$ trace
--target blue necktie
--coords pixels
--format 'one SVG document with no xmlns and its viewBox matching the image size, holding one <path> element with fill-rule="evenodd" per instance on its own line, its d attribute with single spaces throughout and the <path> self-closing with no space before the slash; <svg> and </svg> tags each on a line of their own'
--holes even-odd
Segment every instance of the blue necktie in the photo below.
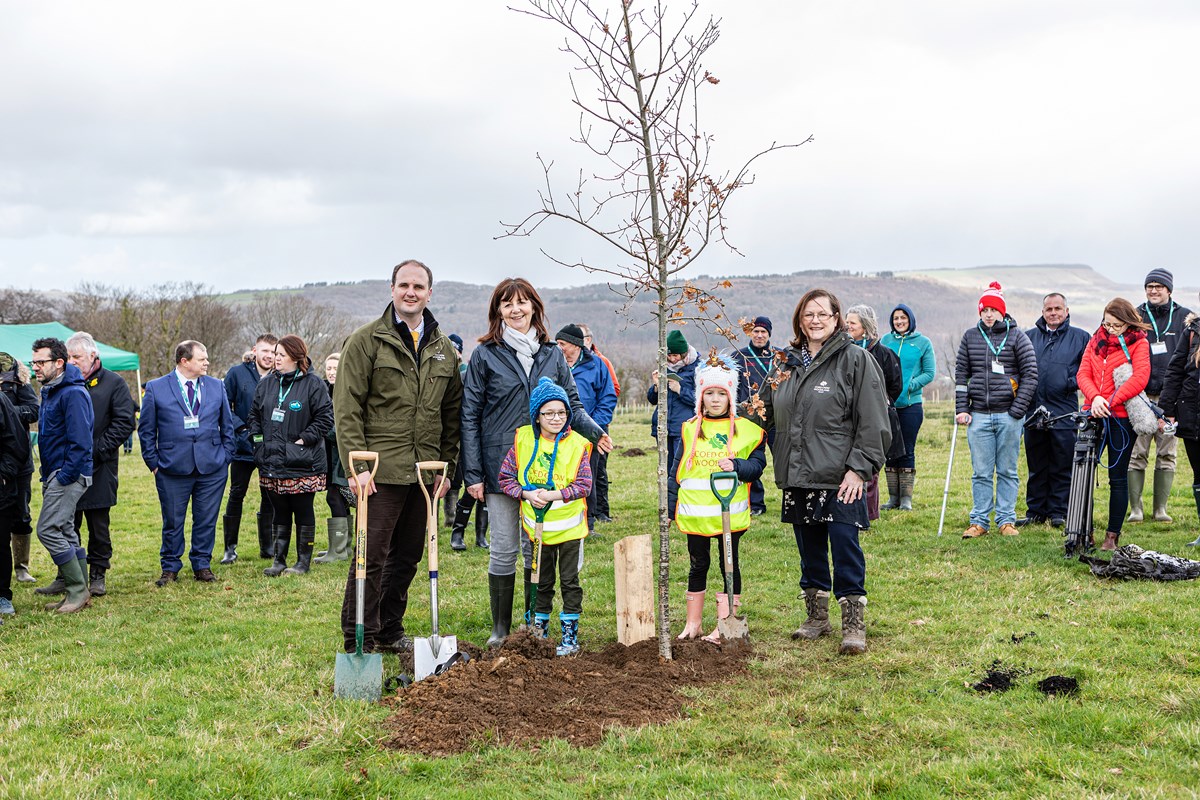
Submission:
<svg viewBox="0 0 1200 800">
<path fill-rule="evenodd" d="M 189 409 L 192 414 L 196 414 L 195 391 L 194 383 L 189 380 L 186 384 L 187 396 Z"/>
</svg>

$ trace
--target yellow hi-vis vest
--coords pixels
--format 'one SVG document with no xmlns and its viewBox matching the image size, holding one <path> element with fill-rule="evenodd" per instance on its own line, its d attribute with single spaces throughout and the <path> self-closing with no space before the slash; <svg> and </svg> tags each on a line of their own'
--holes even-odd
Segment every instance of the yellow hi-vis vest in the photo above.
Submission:
<svg viewBox="0 0 1200 800">
<path fill-rule="evenodd" d="M 733 440 L 729 442 L 729 422 L 727 418 L 714 420 L 693 418 L 683 424 L 681 436 L 683 449 L 677 468 L 678 491 L 675 518 L 678 529 L 684 533 L 711 536 L 722 535 L 721 503 L 711 490 L 709 477 L 712 473 L 722 471 L 717 462 L 727 457 L 746 459 L 761 442 L 765 434 L 759 426 L 745 419 L 737 418 Z M 748 530 L 751 518 L 748 485 L 740 482 L 730 503 L 731 531 Z M 718 481 L 718 488 L 725 493 L 729 490 L 728 481 Z M 702 425 L 703 439 L 696 436 L 697 424 Z M 689 467 L 689 456 L 693 455 L 693 440 L 695 451 Z"/>
<path fill-rule="evenodd" d="M 523 426 L 517 430 L 514 441 L 518 483 L 525 484 L 548 484 L 548 472 L 554 445 L 544 440 L 537 442 L 538 437 L 531 426 Z M 584 538 L 588 535 L 586 497 L 568 502 L 554 502 L 546 513 L 543 525 L 542 539 L 544 544 L 555 544 Z M 572 431 L 559 442 L 554 465 L 553 484 L 555 489 L 564 489 L 576 479 L 582 461 L 590 457 L 591 445 L 582 435 Z M 523 499 L 520 504 L 522 527 L 532 541 L 536 522 L 534 507 Z M 537 458 L 526 475 L 525 468 L 534 454 L 535 442 L 537 446 Z"/>
</svg>

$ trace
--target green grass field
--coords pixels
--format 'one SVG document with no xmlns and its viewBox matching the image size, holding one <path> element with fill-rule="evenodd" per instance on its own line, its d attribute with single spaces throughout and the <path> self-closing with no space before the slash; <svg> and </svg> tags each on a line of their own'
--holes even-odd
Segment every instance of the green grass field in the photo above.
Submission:
<svg viewBox="0 0 1200 800">
<path fill-rule="evenodd" d="M 263 578 L 250 516 L 242 524 L 242 562 L 218 571 L 217 585 L 196 584 L 185 570 L 178 584 L 157 589 L 160 516 L 151 478 L 136 456 L 123 460 L 121 502 L 113 514 L 115 557 L 107 595 L 81 614 L 64 617 L 46 613 L 29 584 L 14 585 L 17 615 L 0 627 L 0 796 L 49 798 L 424 797 L 1189 797 L 1200 791 L 1200 595 L 1196 584 L 1101 583 L 1080 564 L 1063 561 L 1058 531 L 1026 528 L 1019 537 L 960 541 L 969 505 L 969 458 L 960 435 L 945 536 L 936 535 L 951 429 L 946 408 L 930 410 L 920 438 L 915 513 L 889 512 L 863 540 L 868 559 L 868 655 L 839 658 L 836 638 L 797 645 L 788 634 L 802 620 L 798 558 L 791 529 L 776 522 L 779 492 L 769 487 L 767 518 L 758 517 L 742 546 L 746 609 L 758 657 L 747 676 L 693 693 L 687 718 L 664 726 L 612 731 L 600 747 L 581 751 L 553 741 L 534 752 L 487 747 L 449 758 L 421 758 L 380 748 L 386 708 L 333 700 L 331 690 L 345 565 L 319 566 L 308 577 Z M 614 640 L 612 544 L 618 537 L 655 530 L 654 461 L 647 457 L 611 457 L 613 523 L 588 545 L 582 641 L 593 650 Z M 450 554 L 445 540 L 441 567 L 442 631 L 481 645 L 489 632 L 485 551 Z M 1127 526 L 1123 541 L 1186 556 L 1197 525 L 1184 463 L 1170 507 L 1178 524 Z M 995 659 L 1028 672 L 1007 694 L 980 694 L 968 688 Z M 613 427 L 618 446 L 652 448 L 647 418 L 629 414 Z M 687 559 L 682 537 L 676 537 L 672 567 L 676 631 L 681 625 Z M 411 635 L 428 634 L 428 596 L 419 571 L 407 617 Z M 1052 673 L 1078 678 L 1081 690 L 1075 698 L 1045 698 L 1034 684 Z M 50 561 L 35 539 L 33 571 L 42 585 L 53 576 Z M 1097 490 L 1097 509 L 1106 509 L 1107 489 Z M 385 655 L 385 673 L 397 672 L 395 657 Z"/>
</svg>

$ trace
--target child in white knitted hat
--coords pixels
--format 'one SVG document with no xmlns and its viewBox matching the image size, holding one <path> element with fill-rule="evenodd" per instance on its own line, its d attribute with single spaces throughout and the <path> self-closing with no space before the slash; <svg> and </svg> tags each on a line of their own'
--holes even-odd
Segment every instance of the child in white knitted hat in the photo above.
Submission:
<svg viewBox="0 0 1200 800">
<path fill-rule="evenodd" d="M 732 359 L 717 355 L 715 348 L 695 372 L 696 416 L 682 425 L 676 473 L 669 476 L 669 511 L 679 530 L 687 534 L 690 562 L 685 627 L 678 639 L 695 638 L 701 634 L 708 571 L 711 563 L 711 539 L 717 538 L 719 565 L 724 563 L 721 503 L 710 488 L 710 475 L 715 472 L 735 472 L 739 481 L 730 505 L 733 570 L 733 599 L 723 591 L 717 593 L 717 616 L 722 619 L 740 607 L 741 583 L 738 542 L 750 523 L 749 484 L 760 477 L 765 467 L 765 434 L 761 428 L 749 420 L 737 418 L 738 367 Z M 705 640 L 720 642 L 716 629 Z"/>
</svg>

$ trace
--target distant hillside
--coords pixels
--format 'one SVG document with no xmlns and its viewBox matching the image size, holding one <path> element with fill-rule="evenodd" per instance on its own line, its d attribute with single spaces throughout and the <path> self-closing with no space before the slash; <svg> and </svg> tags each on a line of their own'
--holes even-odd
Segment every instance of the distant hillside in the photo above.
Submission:
<svg viewBox="0 0 1200 800">
<path fill-rule="evenodd" d="M 862 302 L 872 306 L 879 316 L 881 331 L 888 331 L 888 313 L 900 301 L 914 308 L 920 330 L 930 337 L 939 353 L 938 372 L 948 371 L 963 331 L 976 321 L 979 293 L 994 279 L 1003 285 L 1009 312 L 1023 327 L 1031 326 L 1040 314 L 1041 298 L 1051 290 L 1066 293 L 1075 323 L 1091 329 L 1098 323 L 1103 304 L 1116 295 L 1137 302 L 1145 298 L 1139 285 L 1118 285 L 1084 265 L 976 266 L 968 269 L 867 273 L 815 270 L 782 275 L 737 276 L 722 294 L 732 319 L 767 314 L 774 323 L 773 343 L 782 346 L 791 336 L 791 318 L 795 304 L 807 289 L 819 286 L 831 290 L 845 307 Z M 631 319 L 619 315 L 624 299 L 605 284 L 592 284 L 579 287 L 542 290 L 552 334 L 566 322 L 590 323 L 600 348 L 619 366 L 631 390 L 644 385 L 644 374 L 652 363 L 655 341 L 650 298 L 642 298 L 630 308 Z M 486 328 L 486 307 L 493 287 L 443 280 L 436 282 L 431 307 L 445 330 L 461 334 L 469 350 Z M 390 299 L 386 279 L 353 283 L 312 284 L 276 292 L 299 294 L 333 307 L 351 321 L 364 323 L 380 314 Z M 682 329 L 691 343 L 704 350 L 710 339 L 692 323 Z M 242 291 L 225 297 L 232 303 L 247 302 L 254 293 Z M 718 279 L 700 276 L 694 282 L 709 286 Z M 1177 290 L 1177 296 L 1195 296 L 1190 290 Z"/>
</svg>

